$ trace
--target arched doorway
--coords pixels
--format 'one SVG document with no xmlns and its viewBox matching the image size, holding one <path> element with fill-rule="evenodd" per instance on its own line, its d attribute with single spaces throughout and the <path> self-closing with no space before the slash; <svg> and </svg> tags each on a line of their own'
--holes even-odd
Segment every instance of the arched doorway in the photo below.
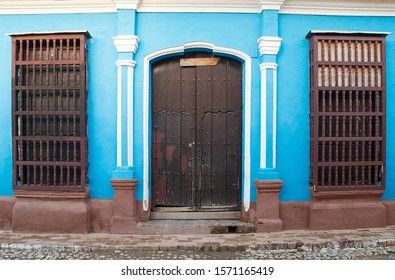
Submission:
<svg viewBox="0 0 395 280">
<path fill-rule="evenodd" d="M 237 60 L 228 57 L 216 56 L 206 52 L 187 52 L 182 56 L 175 56 L 160 60 L 152 64 L 151 72 L 152 86 L 152 107 L 151 111 L 152 123 L 151 175 L 152 185 L 152 210 L 187 211 L 223 211 L 240 210 L 241 203 L 242 161 L 242 63 Z"/>
</svg>

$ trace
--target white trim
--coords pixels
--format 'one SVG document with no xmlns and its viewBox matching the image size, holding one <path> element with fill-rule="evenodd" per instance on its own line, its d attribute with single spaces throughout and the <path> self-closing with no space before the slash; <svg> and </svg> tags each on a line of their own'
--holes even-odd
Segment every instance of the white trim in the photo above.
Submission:
<svg viewBox="0 0 395 280">
<path fill-rule="evenodd" d="M 133 166 L 133 81 L 134 67 L 136 62 L 132 60 L 116 60 L 117 72 L 117 167 L 123 166 L 122 159 L 122 65 L 127 67 L 127 166 Z"/>
<path fill-rule="evenodd" d="M 279 10 L 283 4 L 285 0 L 258 0 L 258 1 L 260 4 L 260 9 L 263 10 Z"/>
<path fill-rule="evenodd" d="M 0 2 L 0 14 L 57 14 L 80 13 L 113 13 L 120 9 L 136 9 L 140 12 L 218 12 L 241 13 L 260 13 L 264 10 L 279 10 L 279 13 L 288 14 L 340 15 L 363 16 L 395 16 L 395 4 L 393 0 L 362 0 L 358 1 L 340 0 L 237 0 L 230 1 L 226 0 L 218 0 L 214 1 L 210 0 L 142 0 L 86 0 L 82 1 L 76 0 L 38 0 L 34 1 L 30 0 L 4 0 Z"/>
<path fill-rule="evenodd" d="M 120 36 L 113 37 L 114 44 L 118 53 L 123 52 L 131 52 L 135 53 L 138 47 L 139 38 L 135 35 L 118 35 Z"/>
<path fill-rule="evenodd" d="M 131 60 L 117 60 L 116 63 L 117 66 L 123 66 L 134 67 L 136 63 L 135 61 Z"/>
<path fill-rule="evenodd" d="M 133 157 L 133 141 L 134 137 L 133 132 L 133 122 L 134 124 L 133 118 L 134 114 L 133 109 L 134 108 L 133 104 L 133 100 L 134 72 L 134 67 L 136 63 L 133 60 L 133 66 L 128 66 L 128 82 L 127 103 L 127 133 L 128 153 L 127 151 L 128 157 L 128 166 L 134 166 Z"/>
<path fill-rule="evenodd" d="M 122 68 L 122 64 L 119 64 L 119 61 L 116 62 L 117 68 L 117 167 L 121 167 L 122 165 L 122 100 Z"/>
<path fill-rule="evenodd" d="M 260 68 L 261 72 L 261 136 L 260 143 L 261 141 L 260 156 L 260 168 L 262 169 L 266 168 L 267 164 L 266 163 L 267 157 L 266 159 L 267 147 L 267 137 L 266 132 L 267 126 L 266 122 L 267 120 L 266 116 L 267 112 L 267 104 L 266 100 L 267 96 L 267 90 L 266 86 L 267 80 L 267 76 L 266 78 L 267 73 L 266 68 L 261 66 Z"/>
<path fill-rule="evenodd" d="M 276 63 L 266 62 L 268 63 L 264 63 L 260 64 L 260 68 L 261 70 L 264 69 L 277 69 L 278 65 Z"/>
<path fill-rule="evenodd" d="M 142 0 L 114 0 L 115 5 L 116 9 L 132 9 L 136 10 L 141 3 Z"/>
<path fill-rule="evenodd" d="M 265 54 L 272 55 L 277 55 L 279 51 L 281 44 L 282 38 L 270 36 L 263 36 L 259 38 L 257 42 L 258 43 L 259 51 L 261 55 L 267 55 Z"/>
<path fill-rule="evenodd" d="M 103 13 L 116 12 L 121 9 L 133 9 L 142 12 L 215 12 L 238 13 L 260 13 L 264 10 L 279 10 L 285 0 L 214 0 L 202 0 L 198 1 L 194 0 L 86 0 L 82 1 L 74 0 L 38 0 L 34 1 L 24 0 L 14 1 L 10 0 L 0 1 L 0 14 L 40 14 L 59 13 L 63 14 L 68 13 Z"/>
<path fill-rule="evenodd" d="M 139 5 L 138 10 L 140 12 L 214 12 L 237 13 L 235 12 L 244 13 L 261 13 L 263 7 L 273 6 L 270 1 L 250 0 L 215 0 L 217 1 L 209 0 L 160 0 L 162 1 L 154 0 L 145 0 Z M 278 0 L 272 0 L 277 2 Z M 260 2 L 266 2 L 262 4 Z"/>
<path fill-rule="evenodd" d="M 273 161 L 272 166 L 275 170 L 277 166 L 277 68 L 276 66 L 273 70 L 273 142 L 272 147 L 273 145 L 273 152 L 272 150 L 273 156 Z"/>
<path fill-rule="evenodd" d="M 267 129 L 266 122 L 267 105 L 266 101 L 267 93 L 267 78 L 266 76 L 268 68 L 273 70 L 272 82 L 273 81 L 272 101 L 273 105 L 272 126 L 272 168 L 276 168 L 276 164 L 277 162 L 276 158 L 277 152 L 277 115 L 277 69 L 278 65 L 275 63 L 268 63 L 270 62 L 260 64 L 261 76 L 261 157 L 260 168 L 267 168 L 266 157 L 267 148 L 266 143 L 267 139 L 266 130 Z"/>
<path fill-rule="evenodd" d="M 243 79 L 244 83 L 244 142 L 244 155 L 243 159 L 244 167 L 244 194 L 243 201 L 245 211 L 248 211 L 250 206 L 250 192 L 251 170 L 251 149 L 250 145 L 251 135 L 251 57 L 240 51 L 231 48 L 219 47 L 209 43 L 203 42 L 193 42 L 181 46 L 169 48 L 157 51 L 144 57 L 144 73 L 143 96 L 143 151 L 144 163 L 143 182 L 143 207 L 144 211 L 149 211 L 149 151 L 149 114 L 150 110 L 149 106 L 150 92 L 150 77 L 149 73 L 150 69 L 150 62 L 155 59 L 166 55 L 173 54 L 182 53 L 187 50 L 193 48 L 204 48 L 212 50 L 215 53 L 228 54 L 239 58 L 244 61 L 244 75 Z"/>
<path fill-rule="evenodd" d="M 279 10 L 279 13 L 286 14 L 301 14 L 324 15 L 336 15 L 365 16 L 395 16 L 395 2 L 392 0 L 362 0 L 358 1 L 340 0 L 286 0 Z"/>
<path fill-rule="evenodd" d="M 38 0 L 34 1 L 22 0 L 17 1 L 13 0 L 7 0 L 5 1 L 0 1 L 0 14 L 53 14 L 80 13 L 112 13 L 117 11 L 113 0 L 86 0 L 82 1 L 78 0 L 66 0 L 62 1 L 50 0 Z"/>
</svg>

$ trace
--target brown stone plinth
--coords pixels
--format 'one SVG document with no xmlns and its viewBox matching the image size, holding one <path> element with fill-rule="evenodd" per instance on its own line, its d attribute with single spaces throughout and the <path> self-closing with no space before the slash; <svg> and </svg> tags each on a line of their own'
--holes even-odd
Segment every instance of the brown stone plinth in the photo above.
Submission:
<svg viewBox="0 0 395 280">
<path fill-rule="evenodd" d="M 19 191 L 13 191 L 17 199 L 13 209 L 12 227 L 14 232 L 35 232 L 39 233 L 43 232 L 64 233 L 88 233 L 91 229 L 90 220 L 91 222 L 89 208 L 85 200 L 89 194 L 89 190 L 82 192 L 65 192 L 33 191 Z"/>
<path fill-rule="evenodd" d="M 344 191 L 312 192 L 312 196 L 313 200 L 311 204 L 310 213 L 310 228 L 315 230 L 334 229 L 351 229 L 362 228 L 385 227 L 387 224 L 387 215 L 385 205 L 379 200 L 383 192 L 382 190 L 367 190 L 365 191 Z"/>
<path fill-rule="evenodd" d="M 280 218 L 279 211 L 280 208 L 279 203 L 279 193 L 283 184 L 282 180 L 255 180 L 255 186 L 257 191 L 256 210 L 256 215 L 255 224 L 258 232 L 263 232 L 282 231 L 282 222 Z"/>
<path fill-rule="evenodd" d="M 114 202 L 113 215 L 111 219 L 111 233 L 122 234 L 126 234 L 135 233 L 137 228 L 136 207 L 136 200 L 135 191 L 137 183 L 137 180 L 111 180 L 111 184 L 114 190 Z"/>
</svg>

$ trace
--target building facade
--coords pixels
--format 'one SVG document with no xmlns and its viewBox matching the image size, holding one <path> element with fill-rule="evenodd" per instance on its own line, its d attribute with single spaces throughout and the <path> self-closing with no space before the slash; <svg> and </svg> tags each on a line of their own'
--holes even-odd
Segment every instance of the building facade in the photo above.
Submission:
<svg viewBox="0 0 395 280">
<path fill-rule="evenodd" d="M 2 91 L 0 100 L 0 228 L 18 231 L 139 233 L 139 224 L 155 219 L 231 219 L 254 223 L 258 232 L 293 229 L 328 229 L 382 227 L 395 224 L 395 99 L 394 95 L 395 47 L 395 2 L 388 0 L 345 1 L 341 0 L 313 1 L 287 0 L 202 1 L 182 0 L 103 0 L 71 1 L 0 1 L 0 83 Z"/>
</svg>

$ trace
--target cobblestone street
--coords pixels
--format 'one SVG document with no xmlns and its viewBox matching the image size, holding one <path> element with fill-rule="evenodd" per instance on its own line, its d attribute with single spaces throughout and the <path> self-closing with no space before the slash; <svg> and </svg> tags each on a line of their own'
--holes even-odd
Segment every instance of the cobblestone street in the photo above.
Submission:
<svg viewBox="0 0 395 280">
<path fill-rule="evenodd" d="M 353 260 L 358 259 L 384 259 L 395 260 L 395 227 L 391 226 L 386 228 L 374 229 L 324 231 L 286 231 L 274 233 L 218 234 L 182 235 L 121 235 L 99 234 L 29 234 L 15 233 L 6 231 L 0 232 L 0 260 L 31 260 L 35 259 L 54 260 L 89 260 L 164 259 L 192 259 L 196 260 L 215 259 L 283 259 L 291 260 L 304 259 L 314 260 L 329 259 Z"/>
<path fill-rule="evenodd" d="M 183 260 L 220 260 L 241 260 L 250 259 L 259 260 L 263 259 L 278 260 L 333 260 L 361 260 L 366 259 L 395 260 L 395 247 L 386 248 L 380 247 L 372 249 L 361 248 L 357 249 L 352 248 L 344 249 L 324 248 L 318 251 L 302 249 L 274 250 L 254 250 L 248 249 L 244 251 L 230 252 L 199 252 L 178 250 L 172 251 L 147 251 L 125 250 L 112 250 L 99 252 L 85 251 L 62 251 L 48 250 L 26 249 L 19 250 L 15 249 L 2 249 L 0 252 L 0 260 L 97 260 L 136 260 L 140 259 L 149 260 L 172 260 L 176 259 Z"/>
</svg>

